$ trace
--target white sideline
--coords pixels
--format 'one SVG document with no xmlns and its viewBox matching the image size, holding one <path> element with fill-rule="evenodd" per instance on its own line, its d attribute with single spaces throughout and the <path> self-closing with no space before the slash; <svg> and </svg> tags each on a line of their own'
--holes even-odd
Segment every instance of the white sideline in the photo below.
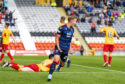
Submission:
<svg viewBox="0 0 125 84">
<path fill-rule="evenodd" d="M 114 70 L 106 69 L 99 68 L 95 67 L 92 67 L 81 65 L 76 64 L 72 64 L 70 65 L 82 67 L 84 68 L 95 69 L 107 71 L 115 72 L 124 73 L 125 75 L 125 72 L 123 71 Z"/>
</svg>

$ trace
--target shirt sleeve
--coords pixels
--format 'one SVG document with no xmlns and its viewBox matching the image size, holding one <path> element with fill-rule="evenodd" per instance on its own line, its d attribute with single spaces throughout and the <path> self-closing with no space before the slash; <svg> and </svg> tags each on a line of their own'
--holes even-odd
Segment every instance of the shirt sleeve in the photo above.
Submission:
<svg viewBox="0 0 125 84">
<path fill-rule="evenodd" d="M 61 35 L 63 30 L 61 26 L 59 29 L 58 27 L 57 34 Z"/>
<path fill-rule="evenodd" d="M 13 34 L 10 29 L 10 36 L 14 35 Z"/>
</svg>

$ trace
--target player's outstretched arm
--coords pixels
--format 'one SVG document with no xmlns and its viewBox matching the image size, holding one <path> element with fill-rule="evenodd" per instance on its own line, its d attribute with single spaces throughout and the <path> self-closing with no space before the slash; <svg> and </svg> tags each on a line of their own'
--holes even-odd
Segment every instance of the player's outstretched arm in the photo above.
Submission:
<svg viewBox="0 0 125 84">
<path fill-rule="evenodd" d="M 118 38 L 116 39 L 119 39 L 119 35 L 115 36 Z"/>
<path fill-rule="evenodd" d="M 61 48 L 60 50 L 59 41 L 60 35 L 56 34 L 56 44 L 59 51 L 62 52 Z"/>
<path fill-rule="evenodd" d="M 99 29 L 100 30 L 96 32 L 101 33 L 105 30 L 102 30 L 105 28 L 103 27 L 105 26 L 101 26 L 101 28 Z"/>
<path fill-rule="evenodd" d="M 15 37 L 12 35 L 12 38 L 15 43 L 16 43 Z"/>
<path fill-rule="evenodd" d="M 119 35 L 117 33 L 115 29 L 115 35 L 117 38 L 118 39 L 119 39 Z"/>
</svg>

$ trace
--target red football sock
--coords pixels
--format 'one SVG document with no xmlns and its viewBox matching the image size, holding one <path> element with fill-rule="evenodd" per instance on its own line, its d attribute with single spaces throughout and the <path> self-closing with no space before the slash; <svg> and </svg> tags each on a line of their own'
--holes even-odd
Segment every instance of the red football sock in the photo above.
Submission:
<svg viewBox="0 0 125 84">
<path fill-rule="evenodd" d="M 106 64 L 107 60 L 107 55 L 104 55 L 104 61 Z"/>
<path fill-rule="evenodd" d="M 1 62 L 4 56 L 4 53 L 2 53 L 0 59 Z"/>
<path fill-rule="evenodd" d="M 16 63 L 12 63 L 11 61 L 10 66 L 10 67 L 14 68 L 12 69 L 20 70 L 20 66 Z"/>
<path fill-rule="evenodd" d="M 7 54 L 10 58 L 12 61 L 14 59 L 10 53 L 9 51 Z"/>
<path fill-rule="evenodd" d="M 111 64 L 112 56 L 109 56 L 109 59 L 108 64 Z"/>
</svg>

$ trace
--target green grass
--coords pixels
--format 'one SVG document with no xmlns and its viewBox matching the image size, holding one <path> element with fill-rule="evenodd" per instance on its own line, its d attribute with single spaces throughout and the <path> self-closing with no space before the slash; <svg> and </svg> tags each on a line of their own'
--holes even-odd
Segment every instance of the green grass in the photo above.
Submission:
<svg viewBox="0 0 125 84">
<path fill-rule="evenodd" d="M 100 56 L 96 57 L 88 56 L 70 56 L 71 62 L 71 64 L 70 68 L 63 67 L 62 72 L 56 72 L 53 74 L 53 78 L 51 82 L 47 82 L 46 79 L 47 81 L 48 72 L 19 72 L 9 67 L 5 68 L 4 69 L 0 67 L 0 84 L 125 84 L 125 57 L 119 56 L 113 57 L 112 63 L 112 67 L 108 68 L 109 67 L 102 67 L 103 63 L 103 58 Z M 20 57 L 14 57 L 16 62 L 22 65 L 26 64 L 35 63 L 39 63 L 43 60 L 47 58 L 48 57 L 24 57 L 18 56 Z M 9 60 L 9 58 L 7 57 L 3 58 Z"/>
</svg>

